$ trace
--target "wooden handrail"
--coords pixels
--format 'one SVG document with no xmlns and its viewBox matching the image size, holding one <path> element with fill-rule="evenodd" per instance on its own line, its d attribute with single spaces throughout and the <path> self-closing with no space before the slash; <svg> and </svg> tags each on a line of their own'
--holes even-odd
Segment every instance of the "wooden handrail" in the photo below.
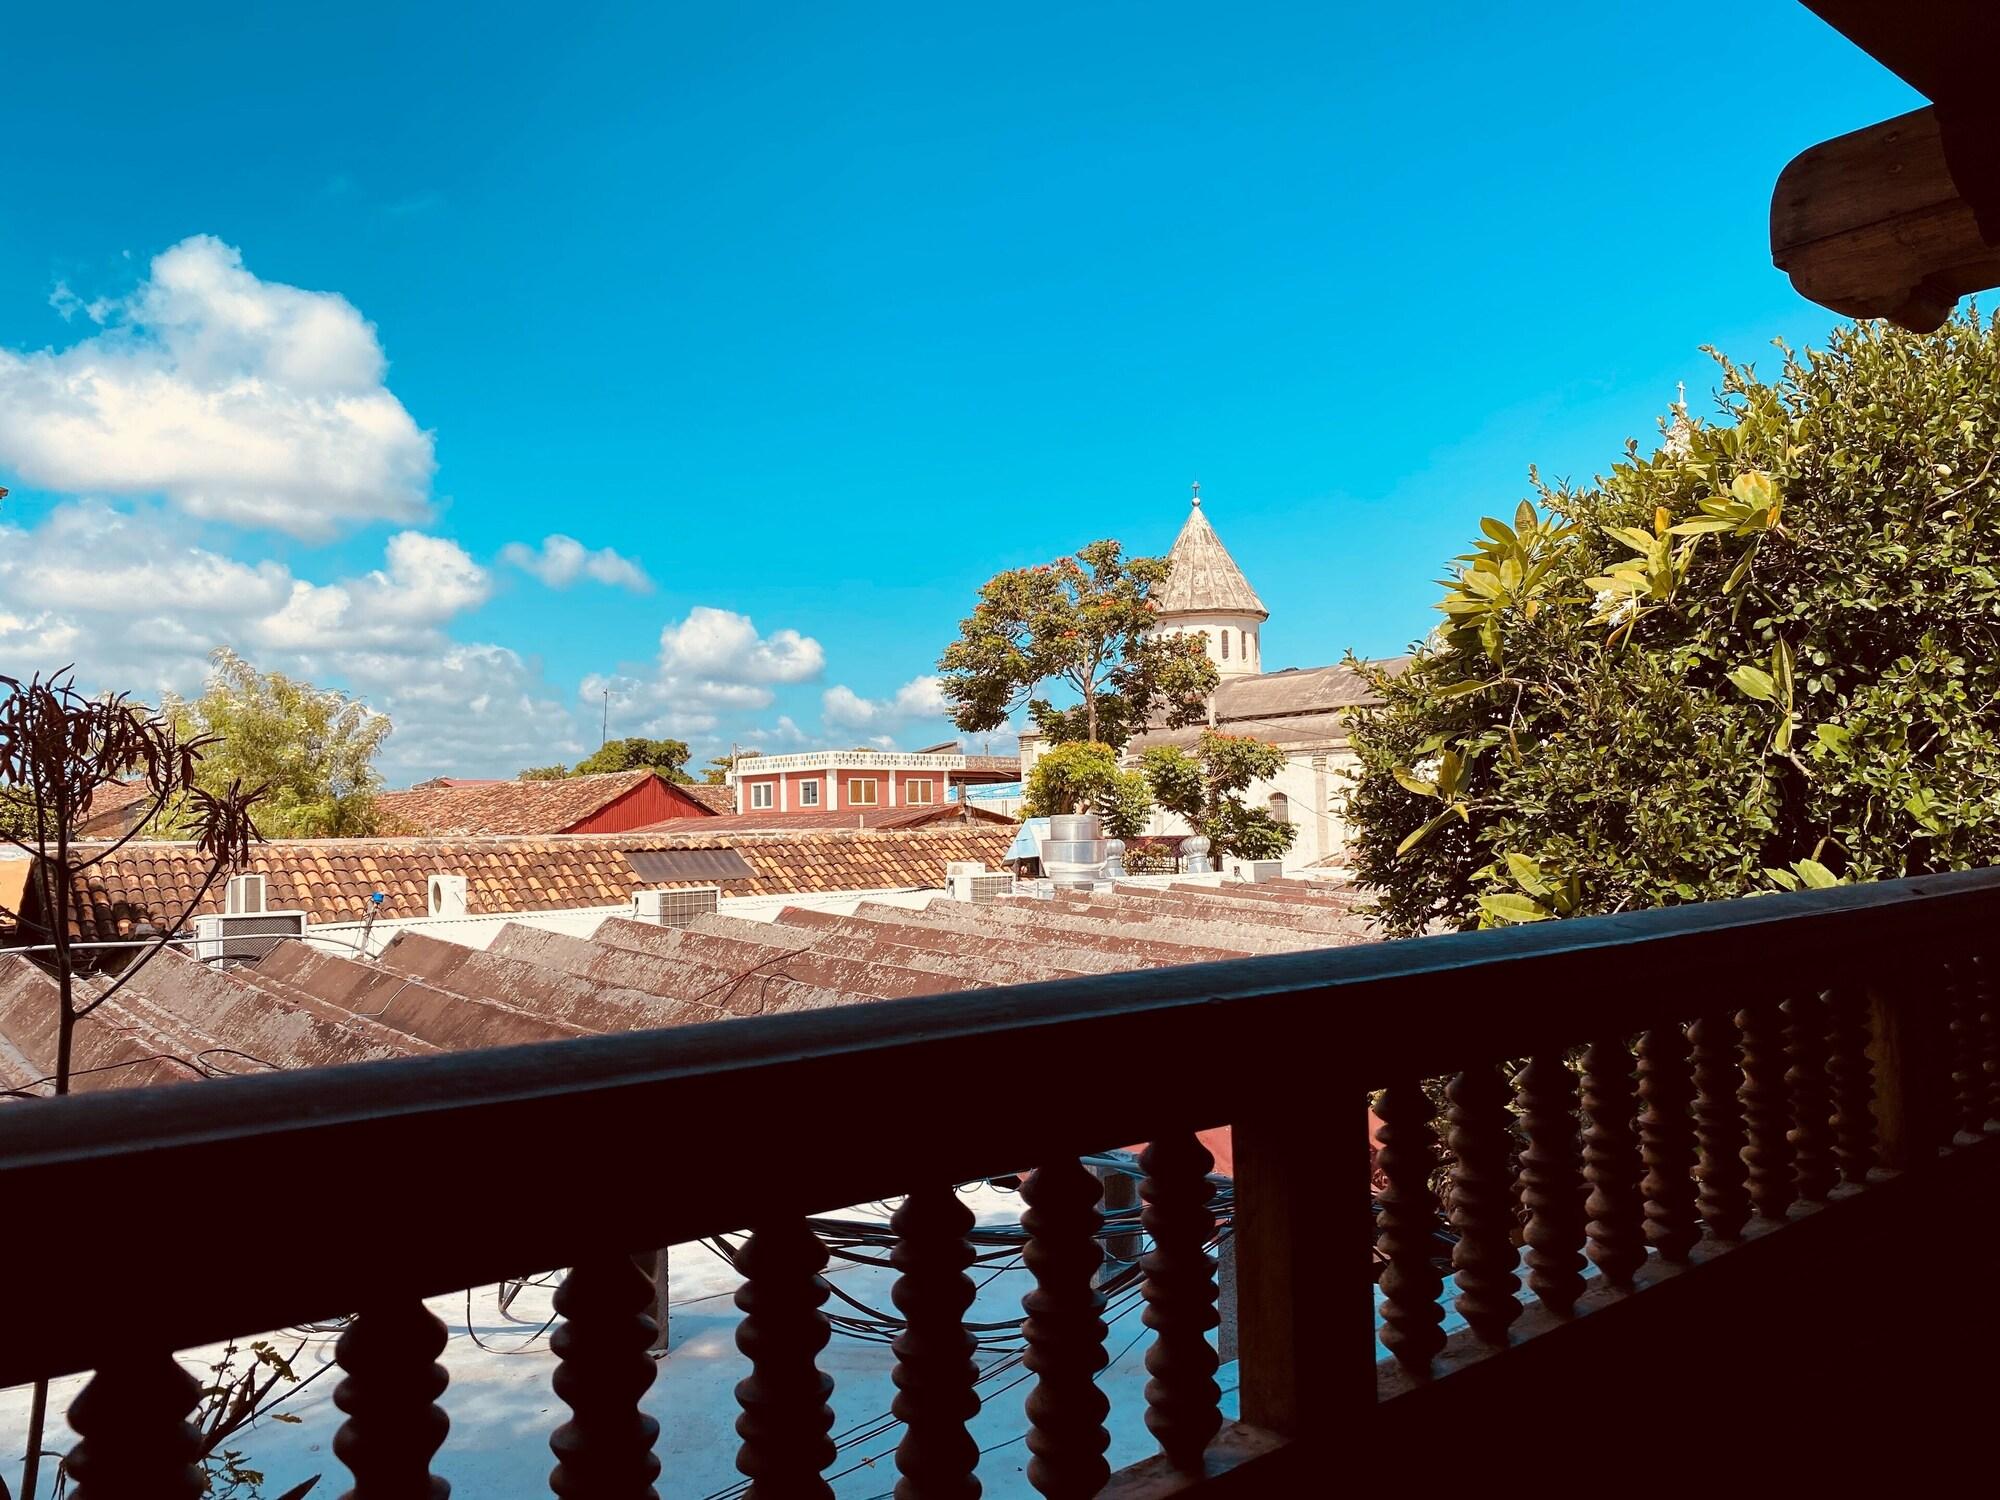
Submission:
<svg viewBox="0 0 2000 1500">
<path fill-rule="evenodd" d="M 0 1384 L 90 1368 L 130 1341 L 124 1308 L 90 1293 L 128 1271 L 134 1242 L 144 1241 L 150 1277 L 177 1290 L 159 1305 L 152 1334 L 176 1348 L 341 1313 L 375 1297 L 435 1294 L 604 1252 L 681 1242 L 776 1214 L 818 1213 L 934 1181 L 1001 1175 L 1052 1157 L 1267 1115 L 1274 1099 L 1352 1098 L 1358 1132 L 1362 1089 L 1391 1076 L 1427 1076 L 1591 1033 L 1632 1031 L 1686 1009 L 1689 990 L 1726 977 L 1739 994 L 1801 971 L 1825 975 L 1890 964 L 1929 941 L 1990 927 L 2000 911 L 2000 871 L 1978 871 L 1421 940 L 1048 983 L 652 1032 L 46 1101 L 0 1109 L 0 1198 L 15 1216 L 36 1204 L 42 1227 L 9 1239 L 16 1283 L 51 1289 L 20 1308 L 0 1349 Z M 248 1193 L 263 1207 L 283 1252 L 237 1257 L 200 1232 L 209 1194 Z M 592 1177 L 608 1139 L 661 1166 L 659 1184 Z M 543 1207 L 490 1211 L 480 1186 L 497 1175 L 539 1187 Z"/>
<path fill-rule="evenodd" d="M 1038 984 L 668 1030 L 37 1102 L 0 1110 L 0 1203 L 44 1209 L 36 1233 L 10 1237 L 7 1260 L 19 1283 L 69 1290 L 25 1301 L 0 1349 L 0 1384 L 95 1366 L 130 1337 L 123 1308 L 76 1291 L 113 1282 L 143 1239 L 151 1277 L 179 1292 L 159 1307 L 155 1335 L 179 1347 L 338 1314 L 375 1296 L 431 1295 L 600 1252 L 682 1242 L 770 1215 L 824 1212 L 929 1182 L 1005 1174 L 1050 1158 L 1263 1115 L 1274 1098 L 1351 1096 L 1389 1076 L 1429 1076 L 1592 1032 L 1630 1032 L 1686 1007 L 1688 991 L 1725 977 L 1742 993 L 1805 969 L 1823 974 L 1893 963 L 1928 940 L 1989 926 L 2000 913 L 2000 869 L 1484 932 Z M 283 1251 L 232 1257 L 198 1231 L 205 1197 L 249 1184 L 272 1184 L 272 1235 Z M 661 1168 L 658 1183 L 591 1178 L 609 1139 Z M 543 1208 L 482 1209 L 493 1174 L 540 1188 Z"/>
</svg>

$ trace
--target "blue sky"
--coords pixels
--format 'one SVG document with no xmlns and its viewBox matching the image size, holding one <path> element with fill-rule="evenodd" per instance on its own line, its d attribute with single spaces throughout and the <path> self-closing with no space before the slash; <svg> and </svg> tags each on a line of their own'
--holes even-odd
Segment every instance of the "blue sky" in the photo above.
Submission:
<svg viewBox="0 0 2000 1500">
<path fill-rule="evenodd" d="M 613 732 L 676 732 L 702 748 L 944 737 L 925 678 L 984 578 L 1106 536 L 1164 549 L 1198 476 L 1211 518 L 1271 608 L 1267 666 L 1397 652 L 1429 626 L 1438 571 L 1487 514 L 1512 510 L 1528 468 L 1588 477 L 1653 424 L 1682 379 L 1698 404 L 1714 384 L 1701 344 L 1758 359 L 1773 336 L 1812 343 L 1833 323 L 1768 266 L 1766 216 L 1775 175 L 1798 149 L 1921 102 L 1796 3 L 1436 5 L 1387 19 L 1326 6 L 1082 5 L 1043 9 L 842 5 L 494 7 L 473 24 L 457 6 L 42 8 L 14 19 L 0 171 L 0 484 L 0 670 L 76 661 L 92 681 L 149 692 L 196 687 L 212 644 L 355 690 L 396 717 L 388 775 L 503 773 L 594 747 L 602 685 L 614 687 Z"/>
</svg>

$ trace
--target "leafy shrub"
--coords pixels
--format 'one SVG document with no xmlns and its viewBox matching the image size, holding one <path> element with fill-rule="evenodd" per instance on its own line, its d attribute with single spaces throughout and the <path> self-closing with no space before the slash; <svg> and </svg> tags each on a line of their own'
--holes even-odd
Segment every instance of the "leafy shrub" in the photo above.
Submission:
<svg viewBox="0 0 2000 1500">
<path fill-rule="evenodd" d="M 1629 443 L 1624 460 L 1591 485 L 1542 484 L 1509 523 L 1491 518 L 1445 584 L 1444 623 L 1400 676 L 1361 666 L 1384 701 L 1352 727 L 1361 769 L 1347 802 L 1358 870 L 1389 929 L 1400 932 L 1616 910 L 1989 864 L 2000 849 L 2000 329 L 1973 310 L 1922 337 L 1873 324 L 1840 328 L 1823 351 L 1784 354 L 1774 381 L 1719 356 L 1718 419 L 1702 423 L 1677 404 L 1650 456 Z"/>
</svg>

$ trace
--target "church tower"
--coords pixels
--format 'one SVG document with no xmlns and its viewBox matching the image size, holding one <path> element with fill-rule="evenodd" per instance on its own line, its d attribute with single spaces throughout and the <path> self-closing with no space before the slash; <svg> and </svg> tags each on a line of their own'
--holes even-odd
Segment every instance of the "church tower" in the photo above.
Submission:
<svg viewBox="0 0 2000 1500">
<path fill-rule="evenodd" d="M 1173 569 L 1165 584 L 1153 595 L 1158 611 L 1158 632 L 1164 634 L 1204 633 L 1208 652 L 1223 677 L 1261 673 L 1260 630 L 1269 613 L 1206 519 L 1197 483 L 1193 487 L 1191 510 L 1169 554 Z"/>
</svg>

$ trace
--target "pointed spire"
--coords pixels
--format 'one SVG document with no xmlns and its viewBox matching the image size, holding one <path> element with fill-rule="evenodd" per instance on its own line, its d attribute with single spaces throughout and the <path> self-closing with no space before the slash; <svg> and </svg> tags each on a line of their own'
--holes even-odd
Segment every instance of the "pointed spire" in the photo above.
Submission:
<svg viewBox="0 0 2000 1500">
<path fill-rule="evenodd" d="M 1267 619 L 1269 613 L 1205 517 L 1197 481 L 1192 488 L 1190 512 L 1168 556 L 1174 567 L 1164 586 L 1154 596 L 1161 618 L 1184 614 L 1255 616 L 1258 620 Z"/>
</svg>

